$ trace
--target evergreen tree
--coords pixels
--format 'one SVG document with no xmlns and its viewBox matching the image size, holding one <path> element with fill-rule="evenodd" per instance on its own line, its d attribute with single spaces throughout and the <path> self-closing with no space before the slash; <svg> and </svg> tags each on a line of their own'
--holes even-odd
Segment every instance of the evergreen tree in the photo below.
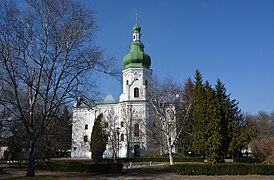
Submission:
<svg viewBox="0 0 274 180">
<path fill-rule="evenodd" d="M 202 75 L 197 69 L 195 77 L 195 91 L 194 110 L 195 126 L 194 124 L 195 144 L 196 150 L 203 153 L 205 155 L 209 162 L 213 163 L 222 162 L 224 158 L 229 152 L 234 155 L 239 153 L 243 148 L 255 135 L 253 128 L 245 128 L 241 112 L 238 107 L 238 103 L 235 99 L 231 100 L 229 94 L 227 94 L 226 89 L 223 83 L 218 79 L 214 90 L 211 86 L 207 80 L 205 84 L 203 84 Z"/>
<path fill-rule="evenodd" d="M 58 112 L 58 114 L 49 124 L 45 129 L 43 135 L 41 136 L 39 145 L 37 151 L 38 152 L 47 158 L 55 157 L 59 157 L 66 156 L 66 152 L 71 148 L 72 124 L 72 114 L 69 110 L 67 106 L 62 107 L 62 111 Z"/>
<path fill-rule="evenodd" d="M 103 152 L 106 150 L 107 136 L 102 127 L 102 122 L 103 114 L 100 114 L 95 120 L 93 128 L 91 135 L 90 148 L 92 153 L 92 157 L 95 162 L 98 162 L 101 158 L 102 160 Z"/>
<path fill-rule="evenodd" d="M 69 110 L 67 106 L 65 106 L 63 110 L 63 114 L 62 112 L 60 119 L 60 124 L 61 122 L 60 127 L 63 123 L 62 132 L 63 130 L 63 134 L 65 137 L 63 139 L 63 143 L 60 144 L 63 144 L 62 149 L 64 149 L 66 150 L 71 148 L 72 132 L 72 114 Z"/>
<path fill-rule="evenodd" d="M 253 126 L 248 126 L 244 120 L 241 112 L 239 108 L 238 107 L 238 102 L 234 99 L 230 101 L 230 109 L 232 120 L 229 124 L 228 128 L 229 134 L 231 140 L 229 144 L 228 152 L 234 156 L 232 157 L 237 157 L 242 156 L 241 150 L 246 147 L 253 138 L 257 136 L 256 131 Z"/>
<path fill-rule="evenodd" d="M 205 133 L 204 131 L 206 138 L 206 145 L 205 154 L 208 161 L 212 163 L 223 162 L 224 158 L 223 157 L 222 148 L 223 138 L 222 131 L 221 110 L 221 105 L 213 88 L 210 86 L 208 82 L 207 81 L 205 86 L 207 101 L 206 122 L 205 129 L 206 127 Z"/>
<path fill-rule="evenodd" d="M 222 118 L 221 104 L 214 90 L 210 85 L 208 81 L 203 85 L 201 73 L 197 69 L 195 77 L 196 82 L 195 85 L 196 92 L 195 94 L 194 107 L 195 127 L 194 125 L 195 133 L 195 144 L 196 150 L 200 152 L 207 158 L 209 162 L 213 163 L 222 162 L 224 158 L 223 151 L 222 152 L 223 147 L 222 146 L 224 139 L 222 132 Z"/>
<path fill-rule="evenodd" d="M 223 83 L 218 78 L 215 88 L 216 93 L 219 100 L 221 104 L 221 112 L 222 130 L 223 140 L 222 145 L 223 143 L 222 150 L 225 156 L 229 153 L 229 152 L 234 155 L 239 155 L 239 153 L 244 146 L 255 136 L 255 131 L 251 128 L 245 128 L 244 126 L 243 119 L 241 111 L 238 107 L 238 102 L 234 99 L 230 100 L 230 94 L 227 94 L 226 89 Z"/>
<path fill-rule="evenodd" d="M 201 73 L 197 70 L 196 69 L 195 80 L 195 86 L 194 113 L 195 124 L 194 129 L 194 137 L 195 139 L 194 144 L 195 150 L 201 152 L 203 155 L 204 153 L 206 148 L 205 145 L 207 140 L 206 129 L 207 131 L 206 126 L 207 122 L 206 121 L 207 115 L 206 110 L 207 112 L 206 101 L 206 94 Z"/>
<path fill-rule="evenodd" d="M 215 87 L 215 90 L 216 94 L 221 106 L 220 112 L 221 118 L 221 130 L 223 138 L 222 145 L 222 150 L 225 156 L 227 154 L 229 146 L 230 143 L 232 138 L 233 130 L 235 127 L 233 124 L 234 119 L 233 118 L 233 111 L 231 111 L 231 102 L 229 97 L 230 96 L 226 94 L 226 89 L 224 85 L 220 80 L 221 79 L 217 79 L 217 83 Z"/>
</svg>

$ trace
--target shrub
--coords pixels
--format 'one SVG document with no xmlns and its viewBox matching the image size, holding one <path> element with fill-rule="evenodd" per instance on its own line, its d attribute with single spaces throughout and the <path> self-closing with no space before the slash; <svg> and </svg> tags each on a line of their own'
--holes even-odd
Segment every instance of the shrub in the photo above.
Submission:
<svg viewBox="0 0 274 180">
<path fill-rule="evenodd" d="M 249 174 L 268 175 L 273 175 L 274 173 L 274 166 L 272 165 L 258 164 L 253 164 L 233 163 L 230 163 L 226 164 L 181 164 L 173 165 L 171 168 L 174 173 L 184 175 L 245 175 Z"/>
<path fill-rule="evenodd" d="M 41 169 L 53 171 L 73 172 L 90 173 L 107 173 L 105 174 L 114 173 L 122 173 L 123 165 L 124 164 L 110 163 L 95 164 L 76 162 L 70 162 L 66 163 L 62 162 L 61 163 L 55 162 L 47 162 L 47 163 L 37 165 L 38 169 Z"/>
</svg>

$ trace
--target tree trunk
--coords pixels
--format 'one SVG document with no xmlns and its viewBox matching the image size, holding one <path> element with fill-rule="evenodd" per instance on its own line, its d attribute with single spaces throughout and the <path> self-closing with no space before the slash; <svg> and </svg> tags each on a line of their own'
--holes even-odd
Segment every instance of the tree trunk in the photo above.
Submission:
<svg viewBox="0 0 274 180">
<path fill-rule="evenodd" d="M 168 138 L 168 142 L 167 140 L 168 146 L 168 151 L 169 155 L 170 165 L 173 165 L 174 163 L 172 152 L 172 149 L 171 140 L 169 136 L 167 136 Z"/>
<path fill-rule="evenodd" d="M 174 163 L 172 152 L 172 148 L 173 147 L 169 146 L 169 155 L 170 165 L 173 165 Z"/>
<path fill-rule="evenodd" d="M 36 137 L 32 137 L 31 144 L 31 148 L 28 161 L 28 166 L 27 170 L 26 177 L 34 177 L 35 175 L 35 165 L 36 155 L 37 139 Z"/>
</svg>

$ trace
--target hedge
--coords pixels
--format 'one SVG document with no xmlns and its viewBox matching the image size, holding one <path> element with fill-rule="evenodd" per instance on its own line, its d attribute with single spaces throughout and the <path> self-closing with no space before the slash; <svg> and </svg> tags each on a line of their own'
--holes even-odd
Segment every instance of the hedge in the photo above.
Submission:
<svg viewBox="0 0 274 180">
<path fill-rule="evenodd" d="M 167 157 L 140 157 L 136 158 L 127 158 L 119 159 L 120 162 L 148 162 L 152 161 L 153 162 L 169 162 L 169 158 Z M 204 162 L 204 159 L 199 157 L 174 157 L 174 162 Z"/>
<path fill-rule="evenodd" d="M 102 173 L 111 174 L 122 173 L 123 165 L 124 164 L 116 163 L 105 163 L 99 164 L 101 163 L 96 164 L 75 162 L 64 163 L 64 162 L 59 163 L 57 162 L 49 162 L 42 164 L 38 164 L 36 168 L 41 169 L 53 171 L 72 172 L 91 173 Z"/>
<path fill-rule="evenodd" d="M 258 164 L 253 164 L 233 163 L 227 163 L 222 164 L 179 164 L 171 166 L 172 171 L 176 174 L 185 175 L 246 175 L 250 174 L 265 175 L 274 175 L 274 165 Z"/>
</svg>

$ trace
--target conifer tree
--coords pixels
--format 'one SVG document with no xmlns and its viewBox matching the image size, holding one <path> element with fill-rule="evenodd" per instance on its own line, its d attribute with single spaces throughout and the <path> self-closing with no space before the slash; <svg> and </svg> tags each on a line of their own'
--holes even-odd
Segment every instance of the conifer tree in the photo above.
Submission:
<svg viewBox="0 0 274 180">
<path fill-rule="evenodd" d="M 234 99 L 230 101 L 230 110 L 229 108 L 231 120 L 228 125 L 229 144 L 228 151 L 234 157 L 238 157 L 242 155 L 241 150 L 246 147 L 253 138 L 257 136 L 256 131 L 253 126 L 247 126 L 246 121 L 245 123 L 241 112 L 241 111 L 238 107 L 238 102 Z"/>
<path fill-rule="evenodd" d="M 202 75 L 197 69 L 195 77 L 195 91 L 194 110 L 195 126 L 194 124 L 195 144 L 196 150 L 203 153 L 209 162 L 214 163 L 223 162 L 224 158 L 229 152 L 234 155 L 240 151 L 255 135 L 254 130 L 244 128 L 243 120 L 241 112 L 238 107 L 238 103 L 235 99 L 231 100 L 229 94 L 227 94 L 226 89 L 223 83 L 218 79 L 214 90 L 211 86 L 207 80 L 205 84 L 203 84 Z"/>
<path fill-rule="evenodd" d="M 231 104 L 230 100 L 229 95 L 226 94 L 226 89 L 224 85 L 220 80 L 221 79 L 217 79 L 217 82 L 215 86 L 215 90 L 216 94 L 221 106 L 220 108 L 221 118 L 221 128 L 223 137 L 222 148 L 222 152 L 223 150 L 224 154 L 227 154 L 228 149 L 231 141 L 233 128 L 233 112 L 229 110 L 231 110 Z"/>
<path fill-rule="evenodd" d="M 204 133 L 207 138 L 206 139 L 206 147 L 205 154 L 208 161 L 212 163 L 222 162 L 224 160 L 222 151 L 223 139 L 222 131 L 221 110 L 221 105 L 214 90 L 209 84 L 207 81 L 205 87 L 206 91 L 207 103 L 206 119 L 206 123 L 205 127 L 206 129 Z"/>
<path fill-rule="evenodd" d="M 222 133 L 223 137 L 222 148 L 223 154 L 226 155 L 230 152 L 234 155 L 237 155 L 240 150 L 251 140 L 254 135 L 254 133 L 253 129 L 244 129 L 243 124 L 243 120 L 241 111 L 238 107 L 238 102 L 234 99 L 230 100 L 230 94 L 227 94 L 225 86 L 218 78 L 215 88 L 216 93 L 219 100 L 221 104 L 221 109 Z"/>
<path fill-rule="evenodd" d="M 207 158 L 209 162 L 213 163 L 222 162 L 224 158 L 223 151 L 222 152 L 223 146 L 222 148 L 224 138 L 222 132 L 222 118 L 221 104 L 214 90 L 210 85 L 207 80 L 204 85 L 202 81 L 202 77 L 201 73 L 197 70 L 196 72 L 195 79 L 196 80 L 195 85 L 196 90 L 194 103 L 194 107 L 195 127 L 194 125 L 195 133 L 195 144 L 196 150 L 200 152 Z"/>
<path fill-rule="evenodd" d="M 97 162 L 101 159 L 102 159 L 103 154 L 106 149 L 107 137 L 107 136 L 102 127 L 102 122 L 103 114 L 100 114 L 95 120 L 93 128 L 91 135 L 90 147 L 92 154 L 92 159 L 96 162 Z"/>
<path fill-rule="evenodd" d="M 207 135 L 205 134 L 206 130 L 206 109 L 207 111 L 206 102 L 206 94 L 201 73 L 197 70 L 196 69 L 195 80 L 195 90 L 194 109 L 194 116 L 195 120 L 194 135 L 195 139 L 194 143 L 195 149 L 203 154 L 204 154 L 206 146 L 205 148 L 205 146 L 207 138 Z"/>
</svg>

